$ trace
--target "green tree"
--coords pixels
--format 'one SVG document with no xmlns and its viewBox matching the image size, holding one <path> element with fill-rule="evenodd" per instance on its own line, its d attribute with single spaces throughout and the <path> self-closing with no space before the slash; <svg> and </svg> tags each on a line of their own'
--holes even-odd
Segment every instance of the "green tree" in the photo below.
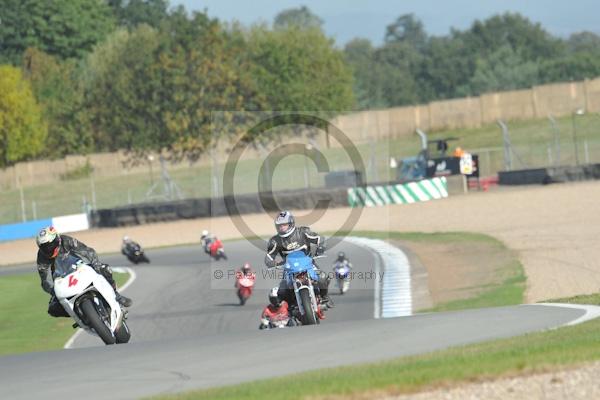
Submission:
<svg viewBox="0 0 600 400">
<path fill-rule="evenodd" d="M 140 25 L 131 31 L 119 30 L 89 56 L 86 63 L 86 107 L 89 111 L 96 143 L 106 150 L 125 149 L 136 152 L 151 150 L 169 150 L 173 157 L 186 157 L 194 159 L 200 156 L 214 140 L 211 126 L 211 112 L 222 110 L 241 110 L 258 108 L 260 101 L 255 82 L 251 79 L 245 40 L 241 32 L 224 30 L 218 21 L 209 18 L 203 13 L 196 13 L 190 17 L 181 9 L 171 14 L 158 31 L 146 25 Z"/>
<path fill-rule="evenodd" d="M 539 83 L 539 71 L 538 64 L 533 61 L 526 61 L 516 52 L 510 46 L 505 45 L 486 58 L 479 59 L 476 64 L 476 69 L 468 84 L 468 88 L 462 89 L 466 92 L 476 95 L 487 92 L 518 89 L 532 86 Z"/>
<path fill-rule="evenodd" d="M 41 111 L 33 95 L 29 82 L 23 79 L 21 71 L 15 67 L 4 65 L 0 67 L 0 166 L 4 167 L 19 161 L 34 157 L 42 151 L 47 132 L 47 128 L 41 117 Z"/>
<path fill-rule="evenodd" d="M 588 79 L 592 79 L 600 76 L 600 57 L 597 53 L 589 52 L 577 52 L 577 53 L 544 62 L 540 67 L 540 81 L 543 83 L 565 81 L 571 81 Z"/>
<path fill-rule="evenodd" d="M 96 150 L 109 151 L 120 149 L 147 148 L 152 146 L 161 134 L 160 110 L 155 101 L 159 95 L 160 77 L 153 65 L 155 54 L 159 46 L 159 37 L 157 32 L 145 24 L 129 32 L 124 29 L 116 30 L 86 58 L 84 78 L 85 108 L 89 116 Z"/>
<path fill-rule="evenodd" d="M 517 13 L 506 13 L 493 16 L 483 21 L 476 20 L 470 28 L 464 32 L 454 31 L 452 36 L 461 38 L 470 52 L 472 56 L 487 56 L 507 45 L 520 54 L 523 59 L 530 60 L 550 59 L 559 55 L 564 51 L 564 43 L 559 39 L 553 37 L 538 23 L 534 23 L 525 17 Z"/>
<path fill-rule="evenodd" d="M 306 6 L 302 6 L 298 8 L 293 8 L 282 11 L 275 17 L 273 25 L 274 29 L 279 30 L 284 30 L 289 28 L 308 29 L 321 29 L 323 24 L 323 20 L 315 14 Z"/>
<path fill-rule="evenodd" d="M 600 54 L 600 36 L 594 33 L 586 31 L 571 34 L 567 41 L 567 45 L 569 52 L 573 53 L 584 52 L 591 52 L 596 54 Z"/>
<path fill-rule="evenodd" d="M 254 67 L 252 72 L 271 110 L 314 111 L 327 111 L 346 110 L 354 106 L 354 98 L 352 90 L 353 82 L 352 72 L 345 62 L 343 53 L 334 47 L 333 41 L 329 39 L 318 29 L 300 29 L 293 27 L 288 29 L 271 31 L 262 26 L 252 28 L 248 41 L 250 56 Z"/>
<path fill-rule="evenodd" d="M 141 24 L 146 24 L 155 28 L 159 27 L 161 23 L 168 17 L 169 0 L 108 0 L 108 4 L 112 7 L 114 13 L 119 24 L 131 28 Z"/>
<path fill-rule="evenodd" d="M 385 68 L 378 64 L 375 59 L 375 49 L 368 39 L 354 39 L 346 44 L 344 50 L 344 54 L 346 61 L 352 70 L 354 79 L 354 93 L 359 109 L 378 108 L 383 108 L 389 105 L 383 95 L 383 89 L 382 84 L 385 80 L 386 74 Z"/>
<path fill-rule="evenodd" d="M 90 152 L 93 148 L 93 140 L 86 122 L 86 114 L 82 109 L 83 95 L 81 85 L 81 71 L 74 59 L 62 61 L 35 48 L 26 49 L 22 66 L 26 77 L 30 80 L 34 94 L 43 111 L 44 119 L 48 124 L 48 135 L 42 156 L 53 158 L 63 156 L 67 154 L 80 154 Z"/>
<path fill-rule="evenodd" d="M 48 54 L 55 55 L 61 58 L 79 58 L 114 29 L 114 22 L 111 10 L 105 1 L 93 0 L 2 0 L 0 7 L 0 42 L 2 46 L 0 50 L 0 58 L 15 64 L 21 61 L 22 54 L 28 47 L 36 47 Z"/>
<path fill-rule="evenodd" d="M 396 19 L 394 22 L 386 27 L 385 40 L 386 43 L 400 42 L 408 44 L 420 51 L 424 49 L 427 43 L 428 37 L 422 22 L 412 14 L 404 14 Z"/>
<path fill-rule="evenodd" d="M 428 101 L 455 97 L 469 93 L 458 94 L 457 89 L 467 84 L 475 70 L 476 66 L 476 56 L 471 53 L 461 38 L 447 37 L 435 37 L 431 38 L 426 49 L 419 69 L 416 75 L 418 83 L 418 90 L 421 101 Z"/>
</svg>

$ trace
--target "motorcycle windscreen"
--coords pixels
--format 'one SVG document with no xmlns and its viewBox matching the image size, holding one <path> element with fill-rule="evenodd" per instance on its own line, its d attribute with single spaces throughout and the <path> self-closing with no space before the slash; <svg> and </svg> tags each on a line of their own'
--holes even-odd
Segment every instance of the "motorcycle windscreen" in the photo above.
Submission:
<svg viewBox="0 0 600 400">
<path fill-rule="evenodd" d="M 53 277 L 54 279 L 59 278 L 63 278 L 72 273 L 76 271 L 77 267 L 82 263 L 82 260 L 74 256 L 69 253 L 63 255 L 59 255 L 55 260 L 54 266 Z"/>
</svg>

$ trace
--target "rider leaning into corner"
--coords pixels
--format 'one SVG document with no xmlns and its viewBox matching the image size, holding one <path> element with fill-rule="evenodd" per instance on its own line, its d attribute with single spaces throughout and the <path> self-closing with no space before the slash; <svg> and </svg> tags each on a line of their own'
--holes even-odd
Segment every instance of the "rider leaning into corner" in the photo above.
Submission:
<svg viewBox="0 0 600 400">
<path fill-rule="evenodd" d="M 133 241 L 130 237 L 126 236 L 124 236 L 122 240 L 121 251 L 122 254 L 126 256 L 129 251 L 131 247 L 132 248 L 135 246 L 141 247 L 137 242 Z"/>
<path fill-rule="evenodd" d="M 288 254 L 294 251 L 302 251 L 309 256 L 311 243 L 316 246 L 315 256 L 323 255 L 325 248 L 324 239 L 318 234 L 311 231 L 309 227 L 302 226 L 296 227 L 293 215 L 288 211 L 281 211 L 274 220 L 277 234 L 269 240 L 268 245 L 267 253 L 265 257 L 265 265 L 270 268 L 284 264 Z M 318 288 L 321 302 L 331 309 L 334 305 L 332 300 L 328 297 L 328 287 L 330 280 L 326 273 L 320 270 L 314 261 L 313 261 L 317 274 L 320 276 L 316 286 Z M 284 279 L 280 282 L 278 294 L 279 298 L 286 301 L 291 304 L 295 304 L 295 299 L 293 290 Z M 278 263 L 275 259 L 278 254 L 283 260 Z"/>
<path fill-rule="evenodd" d="M 112 270 L 108 265 L 100 263 L 98 256 L 94 249 L 88 247 L 83 243 L 72 237 L 65 235 L 61 235 L 52 227 L 48 227 L 41 230 L 36 237 L 36 242 L 39 248 L 37 256 L 37 267 L 41 280 L 42 289 L 51 295 L 48 310 L 48 314 L 54 317 L 70 317 L 56 298 L 54 294 L 54 283 L 52 275 L 56 258 L 69 253 L 79 258 L 86 263 L 93 267 L 95 271 L 103 276 L 115 290 L 117 302 L 125 307 L 131 306 L 132 300 L 118 293 L 115 282 L 112 276 Z"/>
<path fill-rule="evenodd" d="M 201 243 L 203 247 L 205 252 L 208 254 L 210 253 L 210 244 L 216 239 L 215 235 L 211 233 L 207 230 L 203 230 L 201 236 Z"/>
</svg>

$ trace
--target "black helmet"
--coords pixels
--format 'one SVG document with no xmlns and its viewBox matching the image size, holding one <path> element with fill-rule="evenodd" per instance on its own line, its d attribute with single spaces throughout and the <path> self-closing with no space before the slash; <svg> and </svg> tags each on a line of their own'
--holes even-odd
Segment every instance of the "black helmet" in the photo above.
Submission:
<svg viewBox="0 0 600 400">
<path fill-rule="evenodd" d="M 338 254 L 337 259 L 339 261 L 344 261 L 346 258 L 345 253 L 340 251 Z"/>
<path fill-rule="evenodd" d="M 251 272 L 251 268 L 250 264 L 246 262 L 242 267 L 241 270 L 244 275 L 246 275 Z"/>
<path fill-rule="evenodd" d="M 275 288 L 272 288 L 269 294 L 269 301 L 271 305 L 278 308 L 281 304 L 281 302 L 278 296 L 278 287 L 273 287 Z"/>
<path fill-rule="evenodd" d="M 279 296 L 276 294 L 279 292 L 279 288 L 278 287 L 274 287 L 269 293 L 269 303 L 274 307 L 280 308 L 279 307 L 281 304 L 281 300 L 279 300 Z"/>
<path fill-rule="evenodd" d="M 281 237 L 287 237 L 293 233 L 295 229 L 295 220 L 291 212 L 287 211 L 281 211 L 277 216 L 274 221 L 277 233 Z"/>
</svg>

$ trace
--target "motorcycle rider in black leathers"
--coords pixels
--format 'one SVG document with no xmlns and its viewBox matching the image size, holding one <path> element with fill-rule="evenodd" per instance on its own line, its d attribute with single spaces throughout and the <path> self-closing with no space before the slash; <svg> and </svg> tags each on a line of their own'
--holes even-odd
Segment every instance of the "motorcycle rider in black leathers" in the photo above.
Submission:
<svg viewBox="0 0 600 400">
<path fill-rule="evenodd" d="M 132 303 L 131 299 L 119 294 L 116 289 L 116 284 L 112 276 L 112 271 L 108 265 L 100 263 L 96 251 L 74 238 L 66 235 L 61 235 L 52 227 L 48 227 L 41 230 L 36 237 L 36 242 L 39 248 L 37 256 L 37 269 L 40 277 L 43 290 L 52 295 L 49 302 L 48 313 L 54 317 L 68 317 L 70 316 L 64 309 L 53 293 L 54 283 L 52 275 L 54 268 L 54 262 L 57 257 L 69 253 L 80 259 L 94 268 L 95 271 L 103 276 L 115 290 L 117 302 L 125 307 L 129 307 Z"/>
<path fill-rule="evenodd" d="M 309 256 L 311 251 L 311 244 L 316 246 L 315 256 L 323 255 L 325 248 L 324 239 L 319 235 L 311 231 L 310 228 L 302 226 L 296 228 L 294 216 L 288 211 L 282 211 L 277 216 L 275 220 L 275 226 L 277 231 L 277 235 L 273 236 L 268 243 L 267 253 L 265 257 L 265 264 L 268 268 L 272 268 L 278 265 L 282 265 L 289 253 L 300 250 Z M 319 279 L 316 286 L 318 288 L 321 302 L 331 309 L 334 305 L 332 300 L 328 297 L 328 287 L 330 279 L 325 272 L 321 271 L 313 260 Z M 293 289 L 289 287 L 285 279 L 280 282 L 278 295 L 280 299 L 292 304 L 296 303 Z M 276 262 L 277 254 L 281 257 L 282 262 Z"/>
<path fill-rule="evenodd" d="M 121 252 L 123 255 L 127 256 L 138 248 L 142 247 L 136 242 L 127 236 L 124 236 L 122 241 Z"/>
</svg>

